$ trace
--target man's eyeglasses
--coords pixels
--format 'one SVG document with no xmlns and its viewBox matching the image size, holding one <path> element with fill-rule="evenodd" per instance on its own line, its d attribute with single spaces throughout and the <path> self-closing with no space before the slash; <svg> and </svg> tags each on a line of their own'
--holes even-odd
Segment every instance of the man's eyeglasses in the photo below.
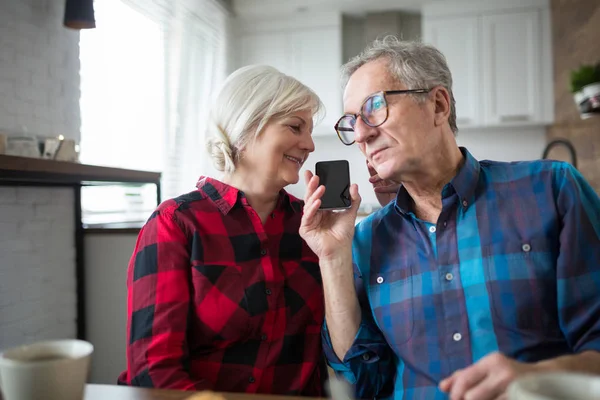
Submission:
<svg viewBox="0 0 600 400">
<path fill-rule="evenodd" d="M 403 90 L 381 91 L 373 94 L 366 98 L 361 107 L 359 114 L 346 114 L 341 117 L 335 125 L 335 129 L 340 140 L 346 145 L 352 145 L 355 141 L 355 134 L 354 130 L 357 119 L 359 115 L 365 124 L 371 127 L 376 127 L 381 125 L 388 119 L 388 109 L 386 96 L 398 94 L 408 94 L 429 93 L 432 89 L 411 89 L 407 90 Z"/>
</svg>

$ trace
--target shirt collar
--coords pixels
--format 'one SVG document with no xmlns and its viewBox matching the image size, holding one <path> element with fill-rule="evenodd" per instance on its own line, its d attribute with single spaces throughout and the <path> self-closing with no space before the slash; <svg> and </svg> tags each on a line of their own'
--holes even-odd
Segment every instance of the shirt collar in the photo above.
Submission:
<svg viewBox="0 0 600 400">
<path fill-rule="evenodd" d="M 459 147 L 464 158 L 464 162 L 455 176 L 444 188 L 442 192 L 442 197 L 447 197 L 453 193 L 457 194 L 463 206 L 468 207 L 471 203 L 473 197 L 478 183 L 480 171 L 480 164 L 470 153 L 465 147 Z M 405 188 L 401 186 L 398 192 L 396 200 L 396 207 L 401 213 L 406 214 L 413 210 L 413 200 Z"/>
<path fill-rule="evenodd" d="M 476 189 L 478 185 L 480 172 L 480 164 L 470 153 L 466 148 L 460 146 L 460 148 L 465 160 L 457 175 L 451 180 L 450 184 L 458 195 L 463 205 L 470 205 L 475 194 Z"/>
<path fill-rule="evenodd" d="M 226 215 L 238 204 L 248 204 L 243 192 L 236 188 L 220 181 L 216 179 L 205 176 L 201 176 L 198 181 L 196 186 L 199 191 L 206 195 L 209 200 L 213 202 L 222 213 Z M 279 193 L 279 197 L 276 209 L 286 209 L 296 213 L 302 211 L 301 201 L 292 196 L 282 189 Z"/>
</svg>

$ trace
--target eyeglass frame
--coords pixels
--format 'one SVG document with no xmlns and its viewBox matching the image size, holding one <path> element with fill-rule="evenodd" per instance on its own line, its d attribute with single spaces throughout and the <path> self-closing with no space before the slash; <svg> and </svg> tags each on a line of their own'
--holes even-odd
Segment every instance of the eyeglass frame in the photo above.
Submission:
<svg viewBox="0 0 600 400">
<path fill-rule="evenodd" d="M 428 89 L 413 89 L 397 90 L 383 91 L 375 92 L 366 97 L 362 103 L 360 108 L 360 112 L 356 114 L 346 113 L 340 117 L 334 126 L 334 128 L 339 139 L 345 146 L 350 146 L 356 142 L 354 139 L 351 143 L 345 143 L 342 139 L 339 132 L 338 128 L 339 124 L 343 118 L 348 117 L 354 117 L 355 123 L 357 122 L 359 115 L 365 124 L 371 127 L 376 127 L 380 126 L 387 121 L 389 115 L 388 102 L 386 97 L 387 95 L 404 94 L 410 94 L 414 93 L 419 94 L 429 93 L 433 88 Z M 378 94 L 382 95 L 386 103 L 386 115 L 384 119 L 381 123 L 373 125 L 368 122 L 362 115 L 362 111 L 364 106 L 369 99 Z M 352 131 L 354 132 L 354 128 Z"/>
</svg>

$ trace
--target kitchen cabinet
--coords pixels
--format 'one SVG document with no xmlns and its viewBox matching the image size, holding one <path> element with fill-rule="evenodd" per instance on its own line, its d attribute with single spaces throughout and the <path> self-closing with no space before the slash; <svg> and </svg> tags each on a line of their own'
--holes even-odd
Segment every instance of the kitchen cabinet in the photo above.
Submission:
<svg viewBox="0 0 600 400">
<path fill-rule="evenodd" d="M 278 69 L 282 72 L 288 74 L 292 74 L 293 70 L 291 48 L 288 47 L 288 41 L 286 35 L 274 35 L 269 32 L 258 32 L 241 37 L 240 44 L 241 63 L 239 67 L 246 65 L 257 64 L 265 64 L 270 65 Z"/>
<path fill-rule="evenodd" d="M 238 46 L 237 50 L 238 58 L 236 67 L 254 64 L 264 64 L 271 65 L 283 72 L 296 78 L 316 92 L 325 106 L 326 114 L 314 129 L 313 136 L 336 135 L 333 126 L 342 113 L 342 92 L 340 82 L 340 71 L 342 63 L 342 30 L 340 13 L 322 13 L 313 17 L 296 18 L 292 16 L 280 18 L 276 21 L 246 20 L 238 19 L 236 30 Z"/>
<path fill-rule="evenodd" d="M 427 24 L 424 29 L 424 39 L 435 46 L 445 55 L 450 69 L 453 75 L 453 93 L 456 101 L 457 113 L 457 124 L 460 128 L 470 126 L 477 126 L 481 124 L 479 93 L 481 91 L 479 74 L 481 70 L 479 58 L 478 41 L 478 22 L 476 18 L 468 17 L 450 17 Z"/>
<path fill-rule="evenodd" d="M 549 7 L 546 1 L 536 0 L 518 2 L 510 0 L 499 5 L 486 0 L 480 3 L 466 2 L 447 3 L 443 9 L 424 6 L 423 40 L 436 46 L 446 57 L 454 79 L 453 89 L 457 104 L 457 120 L 459 128 L 546 125 L 553 122 L 553 90 L 550 23 Z"/>
<path fill-rule="evenodd" d="M 486 15 L 481 18 L 482 25 L 481 38 L 483 77 L 482 86 L 484 97 L 484 120 L 491 124 L 498 124 L 510 122 L 543 122 L 541 95 L 542 80 L 539 74 L 541 66 L 541 33 L 540 12 L 535 10 L 493 15 Z"/>
</svg>

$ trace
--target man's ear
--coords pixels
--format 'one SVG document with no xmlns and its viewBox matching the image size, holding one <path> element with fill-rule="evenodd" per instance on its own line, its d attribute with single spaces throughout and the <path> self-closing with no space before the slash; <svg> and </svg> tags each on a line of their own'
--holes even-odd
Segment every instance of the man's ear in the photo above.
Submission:
<svg viewBox="0 0 600 400">
<path fill-rule="evenodd" d="M 451 100 L 450 95 L 447 89 L 443 87 L 439 86 L 434 89 L 432 94 L 434 103 L 434 122 L 435 126 L 440 126 L 448 122 L 450 116 L 451 108 Z"/>
</svg>

